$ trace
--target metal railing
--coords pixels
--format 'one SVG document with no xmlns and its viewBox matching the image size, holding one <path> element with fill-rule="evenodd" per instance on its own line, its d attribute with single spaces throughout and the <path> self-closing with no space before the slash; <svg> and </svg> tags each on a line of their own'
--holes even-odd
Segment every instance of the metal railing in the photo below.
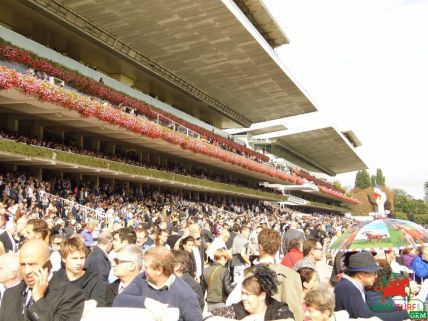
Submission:
<svg viewBox="0 0 428 321">
<path fill-rule="evenodd" d="M 52 194 L 45 192 L 42 197 L 42 201 L 45 194 L 46 196 L 47 194 L 49 202 L 53 204 L 58 201 L 61 201 L 65 208 L 66 207 L 71 212 L 74 206 L 76 208 L 78 212 L 82 215 L 82 219 L 87 222 L 88 217 L 91 218 L 96 218 L 97 220 L 101 218 L 97 213 L 95 209 L 79 204 L 78 202 L 63 198 L 57 195 Z"/>
</svg>

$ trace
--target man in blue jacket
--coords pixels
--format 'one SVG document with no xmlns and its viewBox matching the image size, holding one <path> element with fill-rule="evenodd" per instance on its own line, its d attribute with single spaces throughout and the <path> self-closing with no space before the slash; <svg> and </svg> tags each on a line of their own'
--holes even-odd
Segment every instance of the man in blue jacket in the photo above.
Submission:
<svg viewBox="0 0 428 321">
<path fill-rule="evenodd" d="M 146 252 L 144 256 L 144 272 L 134 279 L 115 299 L 113 303 L 113 307 L 123 307 L 144 308 L 146 298 L 153 299 L 163 304 L 167 304 L 170 307 L 174 307 L 179 309 L 179 316 L 178 321 L 202 321 L 202 311 L 195 292 L 181 279 L 173 274 L 174 270 L 174 262 L 172 253 L 166 248 L 162 246 L 153 247 Z"/>
<path fill-rule="evenodd" d="M 420 255 L 415 257 L 412 261 L 410 266 L 413 271 L 415 272 L 416 280 L 419 284 L 423 280 L 428 278 L 428 246 L 422 246 L 420 249 Z"/>
<path fill-rule="evenodd" d="M 335 288 L 334 291 L 336 299 L 335 311 L 347 310 L 351 318 L 368 318 L 376 316 L 385 321 L 398 321 L 410 319 L 406 311 L 402 311 L 383 313 L 376 313 L 372 312 L 366 302 L 365 287 L 372 287 L 377 276 L 377 271 L 379 268 L 373 256 L 370 252 L 357 252 L 359 253 L 352 254 L 345 263 L 345 273 Z"/>
</svg>

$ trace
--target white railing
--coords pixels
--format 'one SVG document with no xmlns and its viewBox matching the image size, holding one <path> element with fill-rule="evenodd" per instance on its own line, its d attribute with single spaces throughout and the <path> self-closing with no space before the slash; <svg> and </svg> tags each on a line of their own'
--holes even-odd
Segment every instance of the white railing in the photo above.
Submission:
<svg viewBox="0 0 428 321">
<path fill-rule="evenodd" d="M 78 202 L 63 198 L 57 195 L 55 195 L 45 192 L 43 195 L 47 195 L 50 203 L 56 202 L 56 201 L 60 200 L 64 205 L 68 206 L 68 210 L 71 211 L 73 207 L 77 207 L 76 208 L 82 215 L 82 219 L 86 221 L 88 217 L 97 218 L 95 219 L 100 219 L 100 217 L 98 217 L 97 212 L 92 208 L 79 204 Z M 43 196 L 42 197 L 43 200 Z"/>
</svg>

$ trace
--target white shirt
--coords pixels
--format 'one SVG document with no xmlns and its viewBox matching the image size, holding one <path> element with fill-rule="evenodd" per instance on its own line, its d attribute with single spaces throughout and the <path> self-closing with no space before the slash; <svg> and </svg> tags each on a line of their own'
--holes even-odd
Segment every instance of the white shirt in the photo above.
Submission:
<svg viewBox="0 0 428 321">
<path fill-rule="evenodd" d="M 192 250 L 195 258 L 196 264 L 196 274 L 197 276 L 201 276 L 202 274 L 202 259 L 200 255 L 199 249 L 197 247 L 193 247 Z"/>
</svg>

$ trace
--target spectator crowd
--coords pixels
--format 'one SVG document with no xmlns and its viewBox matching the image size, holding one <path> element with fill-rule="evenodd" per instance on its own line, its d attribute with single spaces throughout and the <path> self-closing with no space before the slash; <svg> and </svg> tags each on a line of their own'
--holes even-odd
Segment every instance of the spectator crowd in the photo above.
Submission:
<svg viewBox="0 0 428 321">
<path fill-rule="evenodd" d="M 220 203 L 216 200 L 193 203 L 173 193 L 149 190 L 140 191 L 108 186 L 96 187 L 64 178 L 39 179 L 28 173 L 1 173 L 0 178 L 0 321 L 27 320 L 79 320 L 101 307 L 147 308 L 154 320 L 164 320 L 169 308 L 178 308 L 178 320 L 200 321 L 205 319 L 288 320 L 409 320 L 409 314 L 395 297 L 383 297 L 383 289 L 388 282 L 397 278 L 407 284 L 409 297 L 427 300 L 428 247 L 381 252 L 333 253 L 328 245 L 357 222 L 341 216 L 312 213 L 307 215 L 288 209 L 278 209 L 262 203 Z M 329 285 L 321 281 L 318 261 L 326 259 L 334 266 Z M 82 206 L 92 210 L 82 214 Z"/>
</svg>

